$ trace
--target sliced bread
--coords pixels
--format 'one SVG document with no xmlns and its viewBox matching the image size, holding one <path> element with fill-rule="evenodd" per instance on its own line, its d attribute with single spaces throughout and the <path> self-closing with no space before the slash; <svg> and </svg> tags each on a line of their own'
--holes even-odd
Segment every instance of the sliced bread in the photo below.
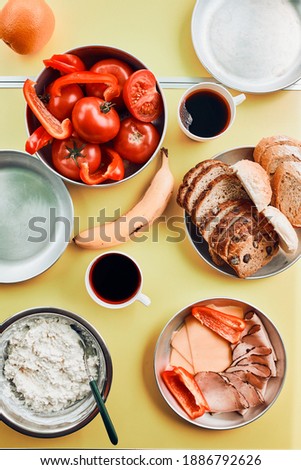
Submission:
<svg viewBox="0 0 301 470">
<path fill-rule="evenodd" d="M 236 215 L 239 208 L 243 201 L 244 200 L 231 200 L 223 203 L 215 210 L 208 213 L 204 225 L 200 231 L 204 239 L 208 242 L 209 239 L 214 230 L 228 214 L 232 218 L 234 213 Z"/>
<path fill-rule="evenodd" d="M 249 199 L 238 178 L 234 175 L 221 175 L 211 182 L 196 203 L 191 214 L 193 222 L 202 230 L 206 221 L 206 216 L 212 211 L 217 211 L 221 204 L 229 200 L 242 199 Z"/>
<path fill-rule="evenodd" d="M 301 227 L 301 162 L 293 162 L 287 161 L 279 165 L 271 181 L 272 188 L 274 196 L 273 199 L 273 205 L 283 213 L 294 227 Z"/>
<path fill-rule="evenodd" d="M 231 167 L 243 185 L 250 198 L 254 203 L 260 213 L 264 209 L 270 204 L 272 196 L 272 191 L 269 178 L 266 172 L 260 164 L 250 160 L 241 160 L 231 166 Z"/>
<path fill-rule="evenodd" d="M 215 161 L 211 159 L 208 159 L 201 162 L 200 162 L 191 169 L 184 175 L 182 184 L 180 186 L 178 190 L 177 197 L 177 203 L 182 207 L 184 207 L 184 201 L 186 193 L 188 189 L 193 182 L 196 177 L 203 171 L 213 165 L 215 165 Z"/>
<path fill-rule="evenodd" d="M 215 164 L 211 165 L 203 170 L 192 182 L 186 192 L 184 199 L 184 207 L 187 212 L 191 214 L 195 204 L 204 191 L 206 191 L 209 183 L 219 176 L 225 174 L 232 174 L 233 170 L 226 164 L 216 160 Z"/>
<path fill-rule="evenodd" d="M 296 146 L 292 145 L 282 144 L 284 145 L 276 145 L 268 148 L 261 158 L 261 165 L 267 172 L 270 179 L 274 174 L 276 170 L 279 165 L 286 161 L 297 161 L 295 162 L 301 161 L 301 147 Z"/>
<path fill-rule="evenodd" d="M 297 234 L 295 230 L 286 216 L 277 208 L 272 206 L 268 206 L 263 212 L 263 213 L 273 226 L 276 232 L 278 233 L 281 247 L 286 253 L 295 253 L 298 247 L 298 243 L 299 243 Z"/>
<path fill-rule="evenodd" d="M 253 154 L 254 161 L 260 164 L 261 164 L 261 158 L 264 153 L 267 149 L 276 145 L 282 145 L 284 144 L 301 146 L 301 142 L 299 142 L 295 139 L 291 137 L 284 135 L 276 135 L 274 136 L 266 137 L 262 138 L 259 142 L 255 147 Z"/>
</svg>

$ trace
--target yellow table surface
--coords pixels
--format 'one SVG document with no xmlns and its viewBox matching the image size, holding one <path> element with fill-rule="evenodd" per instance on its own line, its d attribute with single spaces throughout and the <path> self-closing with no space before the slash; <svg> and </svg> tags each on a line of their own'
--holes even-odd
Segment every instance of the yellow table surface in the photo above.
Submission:
<svg viewBox="0 0 301 470">
<path fill-rule="evenodd" d="M 73 311 L 85 318 L 97 328 L 107 343 L 113 360 L 113 382 L 107 405 L 118 432 L 120 448 L 242 449 L 301 449 L 300 373 L 301 341 L 300 298 L 301 264 L 297 263 L 281 274 L 264 280 L 244 281 L 230 278 L 218 273 L 200 259 L 186 237 L 180 242 L 167 241 L 174 235 L 167 226 L 161 223 L 150 230 L 144 243 L 130 242 L 118 248 L 122 251 L 134 256 L 142 268 L 144 276 L 144 292 L 151 297 L 153 303 L 147 308 L 137 302 L 120 311 L 111 311 L 101 307 L 92 301 L 85 290 L 84 277 L 86 267 L 99 252 L 82 250 L 71 243 L 61 258 L 47 271 L 35 278 L 21 283 L 0 286 L 0 322 L 22 309 L 44 305 L 56 306 Z M 186 423 L 171 411 L 157 389 L 153 371 L 153 358 L 156 341 L 166 322 L 178 311 L 188 304 L 200 299 L 218 296 L 239 298 L 255 305 L 269 316 L 281 332 L 287 351 L 288 368 L 284 388 L 272 408 L 259 419 L 245 427 L 230 431 L 208 431 Z M 42 51 L 32 56 L 18 56 L 1 41 L 0 48 L 0 76 L 36 76 L 42 68 L 42 59 L 80 45 L 103 44 L 120 47 L 137 56 L 159 77 L 203 77 L 208 76 L 195 55 L 190 37 L 190 23 L 194 0 L 111 1 L 97 0 L 48 0 L 56 16 L 56 27 L 52 38 Z M 254 145 L 264 136 L 281 133 L 299 137 L 301 121 L 301 94 L 297 91 L 284 91 L 262 96 L 248 95 L 246 100 L 238 109 L 236 121 L 228 133 L 216 140 L 205 144 L 194 143 L 181 133 L 176 121 L 177 104 L 183 89 L 165 89 L 168 111 L 168 126 L 164 144 L 169 150 L 171 168 L 178 186 L 184 173 L 196 163 L 221 151 L 234 147 Z M 86 228 L 89 217 L 97 217 L 99 210 L 105 206 L 107 215 L 112 215 L 117 207 L 123 213 L 140 198 L 157 168 L 156 160 L 134 179 L 114 189 L 88 189 L 68 185 L 74 204 L 75 212 L 80 228 Z M 1 446 L 11 448 L 111 448 L 98 415 L 92 422 L 83 429 L 66 437 L 50 439 L 35 439 L 21 434 L 0 423 Z M 25 105 L 21 89 L 0 89 L 0 147 L 23 150 L 26 134 L 24 115 Z M 182 219 L 182 212 L 176 203 L 174 195 L 165 213 L 167 217 L 176 216 Z M 6 2 L 0 0 L 0 8 Z"/>
</svg>

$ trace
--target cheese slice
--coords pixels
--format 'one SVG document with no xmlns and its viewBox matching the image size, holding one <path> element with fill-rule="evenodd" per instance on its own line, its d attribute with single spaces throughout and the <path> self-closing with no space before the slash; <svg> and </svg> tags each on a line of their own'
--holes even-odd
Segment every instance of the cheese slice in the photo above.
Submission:
<svg viewBox="0 0 301 470">
<path fill-rule="evenodd" d="M 188 362 L 177 350 L 172 347 L 171 349 L 170 358 L 170 365 L 174 367 L 182 367 L 187 371 L 193 375 L 195 374 L 194 369 L 191 363 Z"/>
<path fill-rule="evenodd" d="M 203 371 L 209 371 L 220 372 L 225 370 L 231 364 L 232 358 L 232 353 L 230 345 L 227 341 L 211 330 L 199 322 L 196 318 L 191 315 L 189 315 L 185 320 L 192 358 L 192 363 L 195 373 Z"/>
<path fill-rule="evenodd" d="M 240 307 L 231 305 L 227 306 L 217 306 L 213 304 L 208 304 L 210 305 L 205 305 L 208 307 L 226 314 L 236 316 L 240 318 L 242 318 L 244 317 L 244 313 L 242 308 Z"/>
<path fill-rule="evenodd" d="M 171 346 L 181 354 L 181 355 L 188 363 L 192 364 L 192 358 L 190 346 L 188 339 L 187 331 L 185 323 L 183 323 L 179 330 L 175 331 L 172 336 L 171 341 Z"/>
</svg>

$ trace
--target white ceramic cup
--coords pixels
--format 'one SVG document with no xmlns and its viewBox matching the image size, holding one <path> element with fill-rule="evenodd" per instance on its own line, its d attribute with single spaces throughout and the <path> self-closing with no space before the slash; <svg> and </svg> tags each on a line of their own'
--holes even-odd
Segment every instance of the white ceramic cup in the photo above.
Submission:
<svg viewBox="0 0 301 470">
<path fill-rule="evenodd" d="M 247 97 L 243 94 L 233 97 L 226 88 L 219 84 L 212 82 L 202 82 L 192 86 L 185 92 L 180 101 L 178 107 L 178 118 L 179 126 L 186 135 L 193 140 L 200 142 L 205 142 L 221 136 L 231 127 L 235 119 L 236 113 L 236 106 L 242 103 Z M 208 137 L 204 137 L 194 134 L 189 130 L 189 126 L 191 123 L 191 116 L 185 106 L 186 100 L 192 95 L 201 90 L 207 90 L 219 95 L 225 100 L 228 105 L 229 116 L 228 119 L 227 124 L 223 130 L 215 135 Z"/>
<path fill-rule="evenodd" d="M 118 251 L 110 251 L 100 255 L 93 259 L 86 270 L 85 281 L 86 288 L 91 298 L 100 305 L 112 309 L 117 309 L 127 307 L 137 300 L 146 306 L 150 305 L 151 301 L 146 295 L 142 293 L 143 279 L 142 271 L 136 261 L 128 255 Z M 126 295 L 123 296 L 124 291 L 120 290 L 129 281 L 129 288 Z M 109 292 L 105 286 L 106 280 L 109 280 L 108 284 Z M 112 291 L 109 290 L 112 285 Z"/>
</svg>

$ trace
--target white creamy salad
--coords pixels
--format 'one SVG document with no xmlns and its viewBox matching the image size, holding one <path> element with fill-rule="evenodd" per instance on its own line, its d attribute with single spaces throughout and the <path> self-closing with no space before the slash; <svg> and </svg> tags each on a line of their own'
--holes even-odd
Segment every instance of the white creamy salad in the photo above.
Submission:
<svg viewBox="0 0 301 470">
<path fill-rule="evenodd" d="M 56 317 L 41 317 L 29 320 L 19 331 L 15 331 L 9 340 L 9 345 L 7 349 L 7 356 L 4 366 L 4 376 L 11 382 L 24 404 L 36 413 L 57 412 L 73 404 L 87 395 L 90 390 L 89 381 L 85 367 L 83 350 L 79 341 L 79 336 L 64 319 Z M 88 365 L 93 377 L 97 376 L 98 356 L 88 356 Z"/>
</svg>

